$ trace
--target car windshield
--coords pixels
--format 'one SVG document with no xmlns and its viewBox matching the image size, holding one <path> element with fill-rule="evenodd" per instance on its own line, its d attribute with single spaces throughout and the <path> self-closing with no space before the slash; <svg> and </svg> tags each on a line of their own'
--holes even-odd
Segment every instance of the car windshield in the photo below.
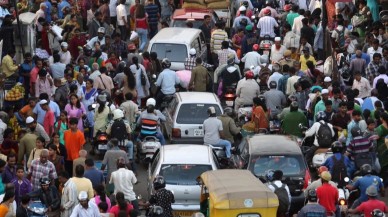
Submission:
<svg viewBox="0 0 388 217">
<path fill-rule="evenodd" d="M 198 104 L 192 103 L 190 104 L 183 104 L 180 106 L 176 121 L 179 124 L 203 124 L 204 120 L 208 118 L 207 109 L 211 106 L 213 106 L 216 110 L 217 116 L 221 114 L 221 110 L 217 104 Z"/>
<path fill-rule="evenodd" d="M 172 28 L 173 27 L 187 27 L 186 24 L 187 20 L 174 20 Z M 200 29 L 198 28 L 202 25 L 203 21 L 204 20 L 194 20 L 196 21 L 191 21 L 193 24 L 193 28 L 195 28 Z"/>
<path fill-rule="evenodd" d="M 166 182 L 166 184 L 175 185 L 197 185 L 197 179 L 202 173 L 207 171 L 212 170 L 212 169 L 211 165 L 204 165 L 182 164 L 163 164 L 160 171 L 159 175 L 163 176 Z"/>
<path fill-rule="evenodd" d="M 268 170 L 281 170 L 285 176 L 291 176 L 298 175 L 302 174 L 305 170 L 305 166 L 302 155 L 252 155 L 250 163 L 248 168 L 255 176 L 260 177 L 264 177 Z"/>
<path fill-rule="evenodd" d="M 159 43 L 154 43 L 151 48 L 151 52 L 156 52 L 159 59 L 167 58 L 172 62 L 184 62 L 187 56 L 187 49 L 185 45 L 183 44 L 179 44 Z"/>
</svg>

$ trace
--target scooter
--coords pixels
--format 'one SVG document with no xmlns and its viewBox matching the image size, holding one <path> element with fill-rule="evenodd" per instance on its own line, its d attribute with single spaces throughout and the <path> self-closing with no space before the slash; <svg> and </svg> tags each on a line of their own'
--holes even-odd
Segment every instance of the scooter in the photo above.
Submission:
<svg viewBox="0 0 388 217">
<path fill-rule="evenodd" d="M 233 84 L 233 85 L 226 87 L 226 91 L 224 95 L 225 104 L 228 108 L 229 107 L 233 108 L 234 106 L 234 102 L 236 98 L 236 93 L 235 95 L 236 89 L 236 84 Z"/>
<path fill-rule="evenodd" d="M 137 155 L 138 159 L 144 163 L 144 165 L 148 165 L 148 164 L 151 160 L 153 156 L 156 152 L 161 146 L 161 144 L 157 138 L 153 136 L 147 136 L 141 141 Z"/>
<path fill-rule="evenodd" d="M 273 44 L 273 42 L 270 36 L 271 35 L 264 35 L 263 40 L 261 40 L 259 45 L 260 47 L 260 51 L 261 55 L 265 55 L 270 56 L 271 52 L 271 48 Z"/>
<path fill-rule="evenodd" d="M 314 154 L 312 161 L 312 167 L 317 168 L 319 168 L 326 160 L 332 156 L 333 156 L 333 153 L 330 148 L 319 148 Z"/>
<path fill-rule="evenodd" d="M 98 131 L 96 135 L 95 139 L 92 144 L 92 153 L 98 155 L 103 156 L 106 152 L 108 149 L 108 137 L 107 133 L 102 131 Z"/>
<path fill-rule="evenodd" d="M 29 217 L 47 217 L 47 214 L 46 214 L 48 210 L 46 206 L 40 201 L 31 201 L 27 208 L 27 212 Z"/>
</svg>

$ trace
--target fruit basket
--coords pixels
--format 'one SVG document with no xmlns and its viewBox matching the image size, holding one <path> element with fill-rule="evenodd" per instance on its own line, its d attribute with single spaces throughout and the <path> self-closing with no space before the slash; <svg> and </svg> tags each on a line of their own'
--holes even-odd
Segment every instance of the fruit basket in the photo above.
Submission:
<svg viewBox="0 0 388 217">
<path fill-rule="evenodd" d="M 17 83 L 14 87 L 7 91 L 5 91 L 5 101 L 18 101 L 24 98 L 25 90 L 21 83 Z"/>
</svg>

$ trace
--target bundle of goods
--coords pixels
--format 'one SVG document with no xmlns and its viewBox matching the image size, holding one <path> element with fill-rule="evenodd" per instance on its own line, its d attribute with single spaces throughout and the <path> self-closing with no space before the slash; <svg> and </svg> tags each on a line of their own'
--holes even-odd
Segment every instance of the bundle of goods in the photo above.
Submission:
<svg viewBox="0 0 388 217">
<path fill-rule="evenodd" d="M 8 91 L 6 91 L 5 98 L 6 101 L 17 101 L 23 98 L 25 93 L 25 90 L 23 86 L 19 83 L 12 88 L 12 89 Z"/>
<path fill-rule="evenodd" d="M 185 0 L 182 7 L 186 9 L 224 9 L 229 8 L 230 4 L 229 0 L 189 0 Z"/>
</svg>

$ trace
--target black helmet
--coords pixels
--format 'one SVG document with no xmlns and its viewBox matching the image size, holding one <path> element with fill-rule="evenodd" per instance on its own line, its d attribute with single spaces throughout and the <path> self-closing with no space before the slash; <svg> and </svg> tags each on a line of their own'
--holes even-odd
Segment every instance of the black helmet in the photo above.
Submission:
<svg viewBox="0 0 388 217">
<path fill-rule="evenodd" d="M 273 176 L 275 171 L 272 169 L 268 170 L 265 172 L 265 177 L 267 182 L 272 182 L 273 180 Z"/>
<path fill-rule="evenodd" d="M 313 202 L 317 202 L 317 194 L 315 189 L 312 189 L 308 191 L 308 201 Z"/>
<path fill-rule="evenodd" d="M 83 48 L 84 54 L 88 56 L 90 56 L 92 53 L 92 49 L 89 45 L 85 45 Z"/>
<path fill-rule="evenodd" d="M 171 63 L 168 58 L 165 58 L 163 59 L 161 64 L 163 68 L 170 68 L 171 67 Z"/>
<path fill-rule="evenodd" d="M 163 176 L 156 176 L 153 182 L 153 186 L 155 190 L 158 190 L 162 188 L 165 188 L 166 184 Z"/>
<path fill-rule="evenodd" d="M 371 216 L 374 217 L 383 217 L 386 215 L 379 209 L 375 209 L 371 212 Z"/>
<path fill-rule="evenodd" d="M 40 180 L 40 185 L 49 185 L 51 182 L 49 178 L 47 177 L 44 177 L 40 178 L 39 182 Z"/>
<path fill-rule="evenodd" d="M 163 208 L 160 206 L 152 206 L 149 211 L 151 215 L 149 216 L 162 216 L 163 214 Z"/>
<path fill-rule="evenodd" d="M 372 166 L 369 164 L 365 164 L 363 165 L 362 165 L 360 169 L 362 174 L 363 175 L 367 175 L 372 173 Z"/>
<path fill-rule="evenodd" d="M 325 112 L 323 111 L 319 111 L 316 115 L 315 117 L 317 122 L 321 121 L 322 120 L 326 122 L 327 121 L 327 117 Z"/>
<path fill-rule="evenodd" d="M 358 126 L 354 126 L 351 130 L 351 133 L 353 138 L 356 137 L 363 135 L 362 134 L 361 130 Z"/>
<path fill-rule="evenodd" d="M 332 152 L 335 153 L 339 153 L 343 152 L 344 147 L 343 144 L 338 141 L 336 141 L 332 143 L 331 148 Z"/>
<path fill-rule="evenodd" d="M 126 66 L 126 63 L 123 61 L 122 61 L 118 64 L 117 68 L 117 72 L 122 72 Z"/>
<path fill-rule="evenodd" d="M 275 89 L 277 86 L 277 82 L 275 81 L 271 81 L 269 84 L 269 85 L 271 89 Z"/>
</svg>

